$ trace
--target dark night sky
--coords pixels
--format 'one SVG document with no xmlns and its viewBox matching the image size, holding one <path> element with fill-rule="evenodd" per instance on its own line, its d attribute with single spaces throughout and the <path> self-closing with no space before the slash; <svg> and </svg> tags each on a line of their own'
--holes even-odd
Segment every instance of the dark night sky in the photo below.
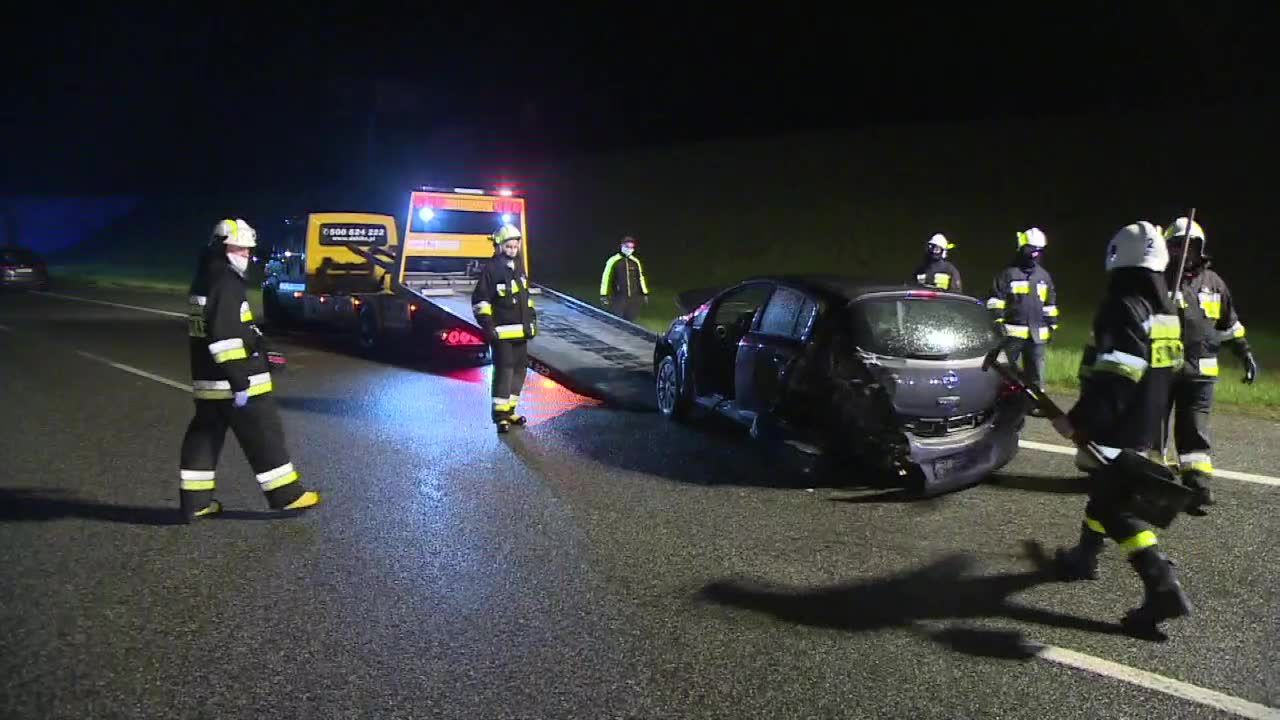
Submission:
<svg viewBox="0 0 1280 720">
<path fill-rule="evenodd" d="M 78 13 L 59 5 L 54 12 L 8 17 L 0 117 L 5 141 L 4 191 L 145 189 L 196 178 L 230 182 L 248 163 L 269 167 L 258 175 L 272 183 L 310 176 L 347 157 L 360 157 L 373 105 L 381 140 L 451 136 L 464 129 L 481 138 L 502 138 L 501 150 L 528 156 L 742 134 L 908 122 L 969 122 L 986 118 L 1064 114 L 1098 108 L 1182 107 L 1262 98 L 1267 74 L 1264 67 L 1277 23 L 1276 3 L 1074 3 L 1048 10 L 1031 3 L 1014 11 L 969 2 L 941 12 L 908 2 L 891 9 L 753 16 L 736 9 L 689 10 L 675 4 L 642 3 L 643 12 L 618 10 L 511 12 L 484 3 L 408 4 L 384 11 L 371 4 L 350 4 L 359 14 L 303 5 L 198 17 L 183 3 L 162 11 L 109 7 Z"/>
</svg>

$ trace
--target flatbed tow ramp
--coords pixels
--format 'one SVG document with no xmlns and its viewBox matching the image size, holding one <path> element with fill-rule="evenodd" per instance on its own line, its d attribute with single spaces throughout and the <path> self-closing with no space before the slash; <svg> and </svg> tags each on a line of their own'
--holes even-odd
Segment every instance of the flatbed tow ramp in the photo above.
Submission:
<svg viewBox="0 0 1280 720">
<path fill-rule="evenodd" d="M 652 366 L 656 335 L 644 328 L 612 315 L 572 297 L 535 283 L 533 289 L 538 322 L 538 335 L 530 341 L 529 350 L 532 368 L 577 393 L 597 398 L 612 406 L 635 410 L 655 410 L 656 406 Z M 438 306 L 477 330 L 471 305 L 470 288 L 431 288 L 406 284 L 406 290 Z"/>
</svg>

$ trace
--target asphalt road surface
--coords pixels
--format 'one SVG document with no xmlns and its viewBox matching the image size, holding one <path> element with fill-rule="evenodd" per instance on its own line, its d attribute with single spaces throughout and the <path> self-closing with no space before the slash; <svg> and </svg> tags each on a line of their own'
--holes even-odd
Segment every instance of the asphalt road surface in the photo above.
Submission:
<svg viewBox="0 0 1280 720">
<path fill-rule="evenodd" d="M 367 360 L 304 337 L 283 342 L 292 366 L 276 383 L 294 462 L 326 503 L 300 518 L 269 514 L 239 448 L 230 440 L 218 476 L 225 517 L 188 526 L 174 524 L 179 444 L 191 411 L 184 322 L 180 318 L 47 296 L 0 296 L 0 718 L 561 718 L 961 718 L 1157 718 L 1276 717 L 1280 694 L 1280 486 L 1220 479 L 1218 504 L 1206 518 L 1183 517 L 1161 535 L 1196 605 L 1197 616 L 1173 625 L 1168 643 L 1151 643 L 1120 634 L 1116 619 L 1140 599 L 1140 584 L 1115 547 L 1108 548 L 1099 582 L 1061 585 L 1044 577 L 1042 554 L 1076 538 L 1084 501 L 1070 457 L 1028 449 L 993 483 L 926 502 L 903 502 L 879 490 L 816 487 L 764 456 L 739 433 L 714 426 L 682 427 L 652 415 L 612 411 L 532 375 L 525 407 L 532 425 L 500 439 L 489 424 L 488 368 L 439 373 Z M 1220 467 L 1280 475 L 1280 427 L 1226 416 L 1215 419 Z M 181 312 L 184 300 L 167 296 L 83 294 L 122 303 Z M 1027 439 L 1062 444 L 1042 420 L 1032 420 Z"/>
</svg>

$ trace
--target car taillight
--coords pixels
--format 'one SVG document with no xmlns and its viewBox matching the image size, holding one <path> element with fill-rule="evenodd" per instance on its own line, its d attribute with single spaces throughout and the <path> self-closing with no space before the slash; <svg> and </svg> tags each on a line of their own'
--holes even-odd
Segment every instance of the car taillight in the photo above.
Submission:
<svg viewBox="0 0 1280 720">
<path fill-rule="evenodd" d="M 470 331 L 465 329 L 451 329 L 439 331 L 438 336 L 441 342 L 448 346 L 454 347 L 463 346 L 481 346 L 486 344 L 484 340 Z"/>
</svg>

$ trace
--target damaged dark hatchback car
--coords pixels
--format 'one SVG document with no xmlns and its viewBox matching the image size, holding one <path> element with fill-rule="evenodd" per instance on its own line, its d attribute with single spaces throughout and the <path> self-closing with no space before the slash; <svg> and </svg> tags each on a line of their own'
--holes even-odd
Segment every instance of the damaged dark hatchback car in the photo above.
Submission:
<svg viewBox="0 0 1280 720">
<path fill-rule="evenodd" d="M 869 283 L 829 276 L 756 277 L 729 288 L 688 291 L 678 298 L 683 312 L 656 344 L 654 360 L 657 404 L 664 416 L 682 420 L 697 412 L 715 412 L 750 428 L 752 437 L 788 445 L 812 457 L 842 485 L 888 484 L 926 497 L 973 485 L 1008 463 L 1016 454 L 1027 407 L 1015 388 L 982 367 L 984 355 L 1003 340 L 997 326 L 981 303 L 964 295 Z"/>
</svg>

